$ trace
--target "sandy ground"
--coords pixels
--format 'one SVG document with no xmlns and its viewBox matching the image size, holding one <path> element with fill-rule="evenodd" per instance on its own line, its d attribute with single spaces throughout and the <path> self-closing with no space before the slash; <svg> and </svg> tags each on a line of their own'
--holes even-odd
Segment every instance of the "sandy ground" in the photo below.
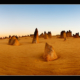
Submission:
<svg viewBox="0 0 80 80">
<path fill-rule="evenodd" d="M 53 37 L 50 39 L 39 38 L 39 42 L 41 42 L 37 44 L 33 44 L 31 43 L 33 38 L 29 37 L 22 37 L 24 38 L 19 38 L 19 42 L 22 44 L 20 46 L 16 46 L 8 45 L 8 39 L 5 39 L 1 40 L 0 38 L 0 75 L 80 75 L 80 60 L 79 62 L 80 58 L 80 38 L 74 38 L 72 37 L 66 39 L 68 40 L 64 41 L 65 40 L 60 38 L 54 37 Z M 45 45 L 46 42 L 54 47 L 55 51 L 59 58 L 56 60 L 47 62 L 42 58 L 44 57 L 42 57 L 44 53 Z"/>
</svg>

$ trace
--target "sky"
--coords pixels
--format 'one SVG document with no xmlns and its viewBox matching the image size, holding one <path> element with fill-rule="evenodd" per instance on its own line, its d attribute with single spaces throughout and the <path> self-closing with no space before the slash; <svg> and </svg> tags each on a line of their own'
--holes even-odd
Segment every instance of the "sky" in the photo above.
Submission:
<svg viewBox="0 0 80 80">
<path fill-rule="evenodd" d="M 54 35 L 61 34 L 59 33 L 63 30 L 67 31 L 70 30 L 72 31 L 72 34 L 74 34 L 78 32 L 80 33 L 80 5 L 78 4 L 0 4 L 0 37 L 3 37 L 11 35 L 15 35 L 19 36 L 26 35 L 34 34 L 35 29 L 37 28 L 38 30 L 38 34 L 44 33 L 45 30 L 47 34 L 49 30 L 50 32 L 51 30 L 52 35 Z"/>
</svg>

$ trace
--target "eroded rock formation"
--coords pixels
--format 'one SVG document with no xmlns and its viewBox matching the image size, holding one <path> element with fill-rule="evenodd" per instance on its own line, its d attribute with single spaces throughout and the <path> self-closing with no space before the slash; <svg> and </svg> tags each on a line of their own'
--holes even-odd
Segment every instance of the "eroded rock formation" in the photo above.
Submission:
<svg viewBox="0 0 80 80">
<path fill-rule="evenodd" d="M 38 29 L 36 28 L 34 33 L 34 37 L 33 38 L 32 43 L 39 43 L 38 31 Z"/>
<path fill-rule="evenodd" d="M 42 32 L 39 37 L 42 38 L 44 37 L 44 34 Z"/>
<path fill-rule="evenodd" d="M 64 38 L 64 35 L 62 35 L 66 32 L 65 31 L 61 31 L 60 36 L 62 38 Z"/>
<path fill-rule="evenodd" d="M 66 37 L 72 37 L 72 32 L 70 30 L 66 32 Z"/>
<path fill-rule="evenodd" d="M 47 43 L 45 45 L 45 50 L 43 56 L 43 58 L 47 61 L 51 61 L 57 59 L 58 57 L 56 54 L 56 53 L 53 47 Z"/>
<path fill-rule="evenodd" d="M 48 37 L 51 38 L 52 36 L 51 32 L 48 32 Z"/>
<path fill-rule="evenodd" d="M 21 44 L 19 43 L 18 39 L 14 36 L 11 37 L 10 35 L 9 40 L 8 44 L 10 45 L 14 45 L 17 46 Z"/>
<path fill-rule="evenodd" d="M 45 30 L 44 35 L 44 39 L 48 39 L 48 36 Z"/>
<path fill-rule="evenodd" d="M 79 33 L 76 33 L 75 35 L 73 34 L 74 39 L 75 38 L 79 38 Z"/>
</svg>

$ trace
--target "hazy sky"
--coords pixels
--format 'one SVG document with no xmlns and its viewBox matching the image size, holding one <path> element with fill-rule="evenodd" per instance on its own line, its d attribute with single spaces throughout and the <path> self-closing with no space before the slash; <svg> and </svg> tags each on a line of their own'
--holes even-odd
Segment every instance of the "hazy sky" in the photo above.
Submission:
<svg viewBox="0 0 80 80">
<path fill-rule="evenodd" d="M 42 4 L 44 5 L 40 4 L 13 4 L 15 5 L 11 4 L 10 5 L 8 4 L 0 4 L 0 37 L 2 36 L 17 35 L 21 35 L 19 36 L 25 35 L 34 34 L 35 28 L 38 28 L 39 34 L 40 34 L 45 31 L 47 32 L 50 31 L 52 32 L 52 35 L 61 34 L 59 33 L 63 30 L 68 31 L 66 30 L 71 30 L 72 32 L 72 34 L 74 34 L 78 32 L 80 32 L 80 5 L 76 4 L 72 5 L 74 4 L 69 5 L 71 4 Z"/>
</svg>

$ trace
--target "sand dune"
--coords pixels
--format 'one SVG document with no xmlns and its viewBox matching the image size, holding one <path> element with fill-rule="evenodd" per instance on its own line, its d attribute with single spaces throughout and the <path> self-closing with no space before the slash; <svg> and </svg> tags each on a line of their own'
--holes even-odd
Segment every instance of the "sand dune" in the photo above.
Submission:
<svg viewBox="0 0 80 80">
<path fill-rule="evenodd" d="M 0 40 L 0 75 L 80 75 L 80 61 L 79 63 L 80 57 L 80 38 L 75 38 L 71 37 L 67 38 L 66 42 L 65 40 L 61 38 L 53 37 L 49 39 L 39 38 L 39 42 L 41 43 L 33 44 L 32 43 L 33 38 L 29 37 L 22 37 L 24 38 L 19 38 L 19 43 L 22 45 L 18 46 L 8 45 L 8 39 L 6 39 Z M 46 42 L 51 45 L 52 45 L 55 50 L 58 57 L 58 59 L 53 61 L 48 61 L 50 62 L 45 61 L 42 56 L 43 56 L 45 47 L 45 44 Z"/>
</svg>

